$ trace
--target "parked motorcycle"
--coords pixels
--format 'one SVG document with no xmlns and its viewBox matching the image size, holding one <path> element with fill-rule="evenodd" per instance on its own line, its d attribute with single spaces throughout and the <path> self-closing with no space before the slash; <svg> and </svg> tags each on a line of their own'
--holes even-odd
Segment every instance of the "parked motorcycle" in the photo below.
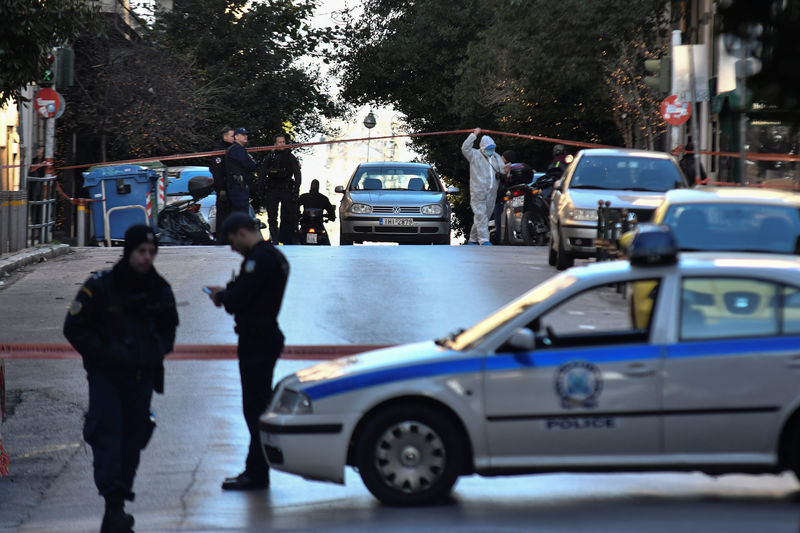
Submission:
<svg viewBox="0 0 800 533">
<path fill-rule="evenodd" d="M 547 245 L 549 237 L 549 209 L 554 185 L 556 178 L 553 172 L 545 173 L 532 173 L 530 183 L 519 183 L 512 185 L 508 188 L 504 197 L 505 203 L 501 219 L 500 244 L 538 246 Z"/>
<path fill-rule="evenodd" d="M 213 245 L 215 241 L 209 225 L 200 214 L 200 201 L 213 191 L 213 177 L 199 175 L 189 179 L 188 188 L 191 199 L 177 202 L 168 205 L 158 214 L 159 240 L 160 245 L 168 246 L 195 245 Z"/>
<path fill-rule="evenodd" d="M 298 243 L 305 245 L 330 245 L 329 237 L 323 223 L 330 221 L 324 209 L 318 208 L 305 208 L 300 218 L 300 225 Z"/>
</svg>

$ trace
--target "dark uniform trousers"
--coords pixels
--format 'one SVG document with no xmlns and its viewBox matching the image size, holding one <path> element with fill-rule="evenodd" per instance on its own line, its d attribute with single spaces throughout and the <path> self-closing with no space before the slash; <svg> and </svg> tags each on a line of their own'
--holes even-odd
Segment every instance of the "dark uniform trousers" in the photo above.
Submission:
<svg viewBox="0 0 800 533">
<path fill-rule="evenodd" d="M 142 449 L 147 445 L 154 427 L 150 417 L 150 404 L 155 382 L 154 373 L 92 369 L 87 372 L 89 387 L 89 407 L 84 428 L 84 440 L 92 446 L 95 483 L 101 495 L 106 496 L 117 493 L 132 501 L 134 496 L 132 488 Z"/>
<path fill-rule="evenodd" d="M 241 212 L 249 214 L 249 187 L 245 184 L 239 184 L 231 181 L 228 186 L 228 197 L 230 204 L 230 213 L 237 212 Z"/>
<path fill-rule="evenodd" d="M 272 384 L 275 364 L 283 349 L 284 337 L 280 331 L 276 330 L 270 335 L 239 334 L 238 351 L 239 366 L 242 390 L 243 413 L 250 435 L 249 449 L 244 469 L 253 480 L 269 479 L 269 471 L 260 437 L 259 418 L 268 408 L 272 393 Z"/>
<path fill-rule="evenodd" d="M 266 205 L 270 235 L 272 242 L 277 244 L 279 241 L 288 244 L 294 244 L 297 230 L 297 208 L 294 188 L 291 182 L 287 181 L 286 183 L 274 183 L 268 185 L 266 193 Z M 279 203 L 281 207 L 280 222 L 280 230 L 278 224 L 278 219 Z"/>
</svg>

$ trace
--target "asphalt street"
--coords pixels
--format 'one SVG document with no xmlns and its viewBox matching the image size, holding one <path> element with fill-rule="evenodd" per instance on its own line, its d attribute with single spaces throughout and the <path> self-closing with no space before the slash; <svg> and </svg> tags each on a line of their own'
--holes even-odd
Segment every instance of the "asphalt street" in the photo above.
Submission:
<svg viewBox="0 0 800 533">
<path fill-rule="evenodd" d="M 460 480 L 449 505 L 411 509 L 384 508 L 368 494 L 356 472 L 348 471 L 346 486 L 311 482 L 275 472 L 270 492 L 223 493 L 218 486 L 225 476 L 240 472 L 248 438 L 241 414 L 236 361 L 168 361 L 165 394 L 154 399 L 158 428 L 143 456 L 136 483 L 137 498 L 128 508 L 136 516 L 136 531 L 286 531 L 645 532 L 797 532 L 800 528 L 800 488 L 793 476 L 724 476 L 717 478 L 696 474 L 545 475 L 487 479 L 474 476 Z M 553 273 L 542 248 L 412 247 L 284 248 L 293 270 L 281 319 L 289 344 L 391 344 L 425 339 L 471 323 Z M 91 451 L 81 440 L 81 423 L 87 405 L 85 377 L 79 360 L 13 360 L 7 362 L 10 415 L 2 427 L 5 445 L 11 456 L 11 476 L 0 479 L 0 531 L 51 532 L 98 531 L 103 505 L 92 482 Z M 90 270 L 110 267 L 119 250 L 81 250 L 63 258 L 30 267 L 0 292 L 0 342 L 64 343 L 59 327 L 72 297 Z M 178 343 L 235 343 L 230 320 L 207 302 L 199 287 L 225 281 L 240 260 L 222 248 L 163 249 L 156 264 L 173 285 L 182 307 Z M 301 361 L 280 361 L 275 380 L 310 363 Z M 600 302 L 594 311 L 608 308 L 608 302 Z"/>
</svg>

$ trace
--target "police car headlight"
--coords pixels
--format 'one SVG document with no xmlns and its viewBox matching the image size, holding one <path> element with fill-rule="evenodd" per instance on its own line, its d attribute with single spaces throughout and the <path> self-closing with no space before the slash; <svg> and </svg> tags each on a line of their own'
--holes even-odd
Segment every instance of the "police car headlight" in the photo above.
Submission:
<svg viewBox="0 0 800 533">
<path fill-rule="evenodd" d="M 431 205 L 426 205 L 421 208 L 421 213 L 424 215 L 442 215 L 442 206 L 439 204 L 429 204 Z"/>
<path fill-rule="evenodd" d="M 312 413 L 312 403 L 309 397 L 305 394 L 291 389 L 286 388 L 282 390 L 279 398 L 273 405 L 271 412 L 278 414 L 286 414 L 290 415 L 299 414 L 308 414 Z"/>
<path fill-rule="evenodd" d="M 598 216 L 596 209 L 588 209 L 574 208 L 569 211 L 569 218 L 578 221 L 598 221 Z"/>
<path fill-rule="evenodd" d="M 353 203 L 350 208 L 350 212 L 356 214 L 368 214 L 372 213 L 372 206 L 365 204 L 357 203 Z"/>
</svg>

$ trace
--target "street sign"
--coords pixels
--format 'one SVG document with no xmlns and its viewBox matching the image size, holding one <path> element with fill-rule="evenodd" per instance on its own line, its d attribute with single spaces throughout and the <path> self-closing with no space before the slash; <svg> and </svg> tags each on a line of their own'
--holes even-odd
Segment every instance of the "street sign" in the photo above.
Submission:
<svg viewBox="0 0 800 533">
<path fill-rule="evenodd" d="M 62 117 L 65 112 L 66 108 L 66 104 L 65 100 L 63 96 L 60 92 L 57 92 L 59 99 L 59 101 L 57 111 L 54 117 L 56 119 L 58 119 Z"/>
<path fill-rule="evenodd" d="M 671 95 L 664 99 L 661 105 L 661 115 L 668 124 L 674 126 L 682 125 L 688 121 L 692 112 L 691 104 L 686 100 L 679 100 L 678 95 Z"/>
<path fill-rule="evenodd" d="M 43 88 L 35 96 L 34 102 L 37 113 L 43 118 L 53 118 L 58 113 L 61 101 L 59 93 L 53 89 Z"/>
</svg>

